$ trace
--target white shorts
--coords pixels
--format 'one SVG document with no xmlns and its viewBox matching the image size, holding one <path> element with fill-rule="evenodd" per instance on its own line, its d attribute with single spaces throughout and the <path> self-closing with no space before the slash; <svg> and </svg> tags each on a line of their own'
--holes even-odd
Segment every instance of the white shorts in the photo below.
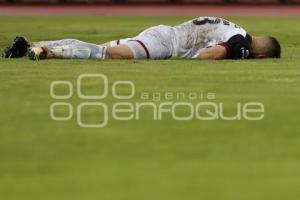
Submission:
<svg viewBox="0 0 300 200">
<path fill-rule="evenodd" d="M 173 32 L 171 26 L 160 25 L 158 26 L 152 27 L 144 31 L 137 36 L 133 38 L 122 39 L 120 40 L 110 42 L 111 47 L 123 44 L 129 47 L 132 51 L 135 59 L 166 59 L 172 57 L 173 48 L 172 41 L 172 36 Z"/>
</svg>

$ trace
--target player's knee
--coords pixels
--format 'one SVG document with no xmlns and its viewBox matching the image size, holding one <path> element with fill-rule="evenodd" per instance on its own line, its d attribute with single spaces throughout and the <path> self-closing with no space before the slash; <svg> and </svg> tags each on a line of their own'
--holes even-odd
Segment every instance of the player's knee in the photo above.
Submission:
<svg viewBox="0 0 300 200">
<path fill-rule="evenodd" d="M 107 51 L 107 56 L 111 59 L 117 59 L 118 55 L 119 56 L 117 52 L 112 48 L 108 48 Z"/>
<path fill-rule="evenodd" d="M 109 57 L 109 58 L 114 59 L 125 59 L 125 57 L 122 53 L 122 52 L 119 51 L 114 48 L 109 48 L 107 49 L 107 53 Z"/>
<path fill-rule="evenodd" d="M 107 54 L 110 59 L 132 59 L 134 58 L 133 54 L 130 50 L 123 48 L 120 44 L 120 46 L 108 48 L 107 50 Z"/>
</svg>

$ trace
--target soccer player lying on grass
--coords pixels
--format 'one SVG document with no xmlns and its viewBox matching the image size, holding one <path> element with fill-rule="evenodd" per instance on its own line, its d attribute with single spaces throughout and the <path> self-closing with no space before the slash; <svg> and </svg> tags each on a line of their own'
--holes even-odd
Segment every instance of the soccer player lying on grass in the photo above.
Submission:
<svg viewBox="0 0 300 200">
<path fill-rule="evenodd" d="M 208 59 L 218 60 L 219 59 L 237 59 L 260 58 L 280 58 L 281 54 L 281 48 L 279 42 L 273 37 L 264 37 L 250 36 L 244 29 L 237 25 L 222 18 L 210 17 L 200 17 L 176 26 L 159 25 L 147 29 L 135 37 L 113 41 L 100 45 L 88 43 L 73 39 L 67 39 L 55 41 L 46 41 L 29 43 L 24 37 L 17 37 L 12 45 L 11 45 L 4 50 L 5 57 L 21 57 L 27 54 L 31 60 L 35 60 L 56 58 L 69 59 L 158 59 L 167 59 L 177 57 L 183 58 Z"/>
</svg>

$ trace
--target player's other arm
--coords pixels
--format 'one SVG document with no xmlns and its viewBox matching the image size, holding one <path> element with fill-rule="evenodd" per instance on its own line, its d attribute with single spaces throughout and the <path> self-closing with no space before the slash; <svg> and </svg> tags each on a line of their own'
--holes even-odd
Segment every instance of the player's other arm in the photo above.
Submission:
<svg viewBox="0 0 300 200">
<path fill-rule="evenodd" d="M 227 57 L 227 50 L 224 46 L 218 45 L 216 46 L 204 49 L 201 52 L 198 56 L 197 58 L 205 60 L 217 60 L 226 59 Z"/>
<path fill-rule="evenodd" d="M 230 38 L 227 42 L 221 43 L 218 45 L 214 47 L 203 49 L 200 53 L 198 57 L 198 58 L 203 59 L 210 59 L 214 60 L 227 59 L 246 59 L 251 58 L 250 48 L 250 44 L 251 42 L 248 36 L 244 37 L 244 36 L 238 34 Z"/>
</svg>

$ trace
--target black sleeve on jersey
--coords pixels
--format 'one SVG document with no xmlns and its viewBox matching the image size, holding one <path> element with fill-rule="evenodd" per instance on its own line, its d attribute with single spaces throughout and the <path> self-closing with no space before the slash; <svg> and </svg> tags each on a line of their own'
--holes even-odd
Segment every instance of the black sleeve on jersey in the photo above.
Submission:
<svg viewBox="0 0 300 200">
<path fill-rule="evenodd" d="M 251 37 L 248 34 L 245 38 L 241 35 L 236 35 L 232 37 L 225 43 L 218 44 L 225 47 L 227 51 L 227 58 L 232 59 L 245 59 L 250 58 L 251 53 L 250 52 Z"/>
</svg>

